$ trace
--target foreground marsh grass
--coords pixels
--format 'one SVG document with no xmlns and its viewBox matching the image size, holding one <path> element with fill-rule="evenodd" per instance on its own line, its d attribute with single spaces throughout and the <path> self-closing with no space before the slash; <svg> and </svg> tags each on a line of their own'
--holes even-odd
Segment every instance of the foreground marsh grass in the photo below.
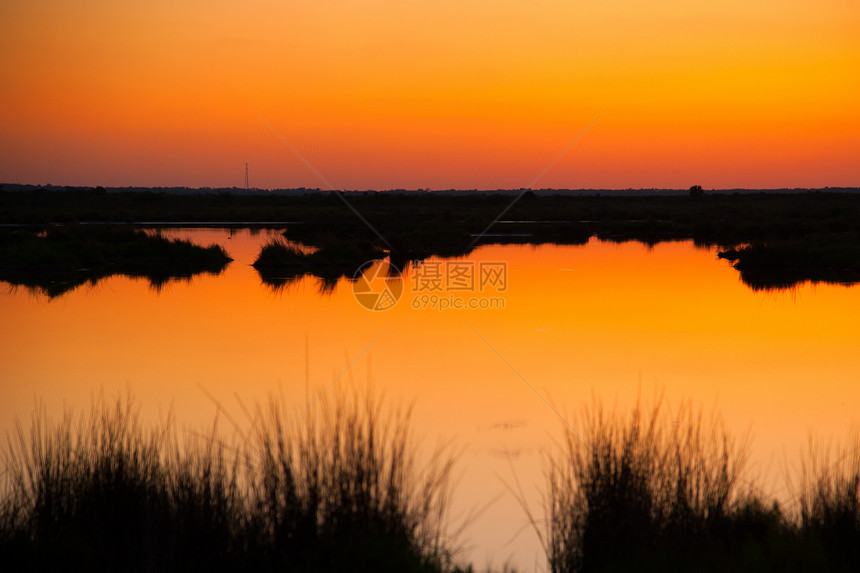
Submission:
<svg viewBox="0 0 860 573">
<path fill-rule="evenodd" d="M 369 571 L 435 571 L 449 569 L 453 561 L 453 551 L 446 531 L 448 500 L 453 459 L 440 450 L 434 452 L 429 462 L 419 464 L 409 425 L 411 410 L 382 411 L 381 402 L 370 399 L 348 403 L 341 398 L 324 402 L 297 417 L 284 415 L 283 409 L 273 402 L 257 415 L 253 432 L 257 455 L 251 474 L 253 515 L 260 520 L 264 546 L 294 555 L 311 570 L 350 570 L 361 564 L 370 564 Z M 317 550 L 310 553 L 306 548 L 315 546 Z"/>
<path fill-rule="evenodd" d="M 567 427 L 560 451 L 550 457 L 547 465 L 546 526 L 539 529 L 551 571 L 860 571 L 860 490 L 860 460 L 855 439 L 854 453 L 847 459 L 844 451 L 836 455 L 840 462 L 834 465 L 811 449 L 804 462 L 801 483 L 796 493 L 801 515 L 783 511 L 775 500 L 765 495 L 746 469 L 748 440 L 736 441 L 714 416 L 707 418 L 687 405 L 669 414 L 659 402 L 648 412 L 638 403 L 629 415 L 609 414 L 597 403 L 579 418 L 581 434 Z"/>
<path fill-rule="evenodd" d="M 144 430 L 130 399 L 95 403 L 87 417 L 65 416 L 59 424 L 52 424 L 40 409 L 27 432 L 21 425 L 6 449 L 4 486 L 0 516 L 0 560 L 11 570 L 45 570 L 56 567 L 124 571 L 203 570 L 378 571 L 453 571 L 454 551 L 446 529 L 452 460 L 440 450 L 420 468 L 409 428 L 409 409 L 383 416 L 380 400 L 339 398 L 322 402 L 299 417 L 286 414 L 274 401 L 266 408 L 258 408 L 251 432 L 231 446 L 212 437 L 180 442 L 172 420 L 153 430 Z"/>
<path fill-rule="evenodd" d="M 99 397 L 85 416 L 66 415 L 56 424 L 38 407 L 27 429 L 20 423 L 4 451 L 0 513 L 0 561 L 4 571 L 66 569 L 145 571 L 472 571 L 456 564 L 457 536 L 449 533 L 448 513 L 453 461 L 444 447 L 420 456 L 410 429 L 410 408 L 390 409 L 371 395 L 353 394 L 324 398 L 303 412 L 290 413 L 275 399 L 248 413 L 249 430 L 235 433 L 232 443 L 217 439 L 217 421 L 208 437 L 181 437 L 172 418 L 153 428 L 144 427 L 130 397 L 110 403 Z M 746 470 L 748 439 L 735 440 L 714 417 L 704 416 L 688 405 L 670 412 L 659 404 L 649 411 L 638 405 L 625 416 L 593 404 L 575 424 L 580 434 L 567 427 L 559 451 L 547 460 L 546 525 L 539 528 L 550 571 L 860 571 L 860 436 L 845 449 L 811 446 L 794 478 L 787 511 L 762 492 Z"/>
<path fill-rule="evenodd" d="M 823 446 L 811 441 L 807 452 L 802 458 L 799 474 L 799 483 L 793 486 L 796 496 L 800 523 L 811 550 L 817 552 L 821 561 L 832 567 L 844 567 L 848 570 L 860 570 L 860 433 L 856 433 L 846 446 Z"/>
</svg>

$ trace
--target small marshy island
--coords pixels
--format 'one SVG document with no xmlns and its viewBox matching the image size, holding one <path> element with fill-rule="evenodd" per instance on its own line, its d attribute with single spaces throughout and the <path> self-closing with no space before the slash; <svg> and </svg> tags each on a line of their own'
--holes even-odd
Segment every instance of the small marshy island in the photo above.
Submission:
<svg viewBox="0 0 860 573">
<path fill-rule="evenodd" d="M 115 275 L 145 278 L 155 290 L 171 280 L 188 279 L 200 273 L 220 274 L 232 260 L 222 246 L 214 245 L 203 247 L 186 240 L 165 237 L 139 229 L 107 225 L 67 226 L 52 226 L 43 230 L 21 229 L 0 231 L 0 280 L 53 297 L 59 296 L 85 283 L 94 284 L 103 279 Z"/>
</svg>

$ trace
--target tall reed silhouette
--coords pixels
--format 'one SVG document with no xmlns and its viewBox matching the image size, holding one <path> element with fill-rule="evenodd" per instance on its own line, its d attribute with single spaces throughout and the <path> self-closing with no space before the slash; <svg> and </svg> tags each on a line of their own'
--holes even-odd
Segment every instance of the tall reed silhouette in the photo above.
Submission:
<svg viewBox="0 0 860 573">
<path fill-rule="evenodd" d="M 628 415 L 608 414 L 600 403 L 594 402 L 579 419 L 581 435 L 567 428 L 560 451 L 548 459 L 546 503 L 547 525 L 541 531 L 550 568 L 553 572 L 645 570 L 729 570 L 759 563 L 744 554 L 743 547 L 767 547 L 767 530 L 781 530 L 783 519 L 777 508 L 768 508 L 756 497 L 754 485 L 745 480 L 749 441 L 732 439 L 716 416 L 706 417 L 685 404 L 670 415 L 659 400 L 649 412 L 638 402 Z"/>
<path fill-rule="evenodd" d="M 854 571 L 860 570 L 860 432 L 855 431 L 847 444 L 832 446 L 820 444 L 811 438 L 807 452 L 802 456 L 797 480 L 792 482 L 799 512 L 799 520 L 806 545 L 813 551 L 819 554 L 819 559 L 828 567 L 835 570 Z"/>
<path fill-rule="evenodd" d="M 458 537 L 450 532 L 448 514 L 453 458 L 444 447 L 429 452 L 419 449 L 411 431 L 411 407 L 390 408 L 372 394 L 355 392 L 326 395 L 303 411 L 290 412 L 275 398 L 248 411 L 248 428 L 225 438 L 216 421 L 208 435 L 180 434 L 172 417 L 146 428 L 130 395 L 111 402 L 99 396 L 85 415 L 66 414 L 56 424 L 37 406 L 28 428 L 19 422 L 4 451 L 0 499 L 0 560 L 4 571 L 64 568 L 113 571 L 232 570 L 470 572 L 456 563 Z M 547 459 L 546 526 L 538 526 L 550 571 L 860 571 L 860 436 L 855 435 L 847 447 L 831 449 L 812 443 L 792 481 L 790 512 L 761 490 L 746 468 L 749 440 L 732 438 L 716 416 L 705 416 L 687 403 L 670 413 L 659 400 L 649 411 L 638 404 L 627 414 L 608 412 L 596 401 L 564 435 L 558 451 Z"/>
<path fill-rule="evenodd" d="M 289 415 L 276 400 L 257 408 L 250 433 L 225 444 L 216 428 L 207 438 L 180 440 L 172 417 L 155 428 L 145 429 L 130 396 L 110 404 L 100 397 L 85 417 L 66 414 L 58 424 L 51 423 L 42 406 L 34 415 L 28 430 L 19 424 L 6 449 L 0 521 L 0 559 L 11 569 L 81 568 L 132 571 L 170 570 L 431 571 L 454 570 L 454 541 L 447 533 L 447 510 L 453 459 L 440 449 L 420 461 L 410 429 L 411 409 L 383 410 L 382 401 L 371 396 L 341 395 L 323 399 L 300 417 Z"/>
</svg>

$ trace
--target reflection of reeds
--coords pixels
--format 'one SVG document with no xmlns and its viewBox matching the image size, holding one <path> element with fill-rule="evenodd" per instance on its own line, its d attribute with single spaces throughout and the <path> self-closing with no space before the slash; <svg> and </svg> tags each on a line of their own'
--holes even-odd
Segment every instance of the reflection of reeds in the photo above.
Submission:
<svg viewBox="0 0 860 573">
<path fill-rule="evenodd" d="M 452 552 L 445 531 L 451 459 L 439 451 L 420 472 L 409 428 L 409 410 L 384 417 L 379 400 L 340 398 L 322 401 L 295 421 L 275 404 L 260 409 L 248 438 L 232 448 L 214 438 L 180 444 L 171 421 L 152 431 L 144 430 L 129 399 L 110 406 L 97 401 L 87 418 L 64 417 L 59 425 L 51 425 L 42 409 L 34 417 L 28 433 L 20 425 L 5 454 L 6 471 L 0 515 L 0 556 L 7 570 L 87 567 L 108 570 L 277 570 L 438 571 L 452 569 Z"/>
</svg>

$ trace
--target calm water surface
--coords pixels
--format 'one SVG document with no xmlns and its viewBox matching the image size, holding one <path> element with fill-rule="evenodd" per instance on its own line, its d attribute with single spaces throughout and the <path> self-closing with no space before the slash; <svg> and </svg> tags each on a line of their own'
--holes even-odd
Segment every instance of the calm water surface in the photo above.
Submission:
<svg viewBox="0 0 860 573">
<path fill-rule="evenodd" d="M 172 406 L 182 427 L 209 427 L 217 409 L 208 393 L 241 421 L 238 399 L 250 404 L 276 392 L 297 409 L 306 401 L 306 387 L 375 385 L 390 403 L 415 401 L 415 432 L 429 446 L 449 438 L 462 453 L 453 516 L 460 519 L 472 509 L 488 506 L 466 530 L 467 557 L 478 566 L 510 560 L 525 570 L 544 570 L 541 549 L 524 513 L 505 485 L 518 479 L 539 517 L 543 458 L 561 434 L 562 422 L 544 400 L 575 423 L 575 414 L 595 396 L 610 405 L 629 406 L 640 392 L 647 401 L 660 389 L 671 407 L 686 399 L 719 412 L 733 433 L 752 432 L 754 465 L 769 476 L 777 493 L 782 486 L 784 460 L 792 463 L 812 432 L 826 440 L 846 438 L 860 411 L 860 288 L 806 284 L 787 292 L 753 292 L 742 284 L 737 273 L 712 250 L 695 248 L 691 242 L 662 243 L 651 249 L 637 243 L 603 243 L 595 240 L 584 246 L 485 246 L 458 262 L 475 263 L 476 274 L 481 263 L 506 263 L 506 289 L 434 290 L 417 278 L 418 273 L 451 272 L 442 260 L 405 272 L 402 299 L 390 310 L 371 312 L 356 302 L 350 282 L 342 281 L 325 293 L 316 278 L 307 277 L 279 291 L 266 287 L 250 264 L 272 231 L 182 229 L 164 232 L 224 246 L 235 260 L 220 276 L 201 276 L 154 291 L 144 281 L 115 277 L 52 300 L 0 283 L 0 424 L 5 433 L 32 411 L 35 397 L 43 397 L 50 412 L 86 408 L 97 391 L 112 395 L 131 389 L 146 418 L 155 420 Z M 441 298 L 492 308 L 437 310 Z"/>
</svg>

